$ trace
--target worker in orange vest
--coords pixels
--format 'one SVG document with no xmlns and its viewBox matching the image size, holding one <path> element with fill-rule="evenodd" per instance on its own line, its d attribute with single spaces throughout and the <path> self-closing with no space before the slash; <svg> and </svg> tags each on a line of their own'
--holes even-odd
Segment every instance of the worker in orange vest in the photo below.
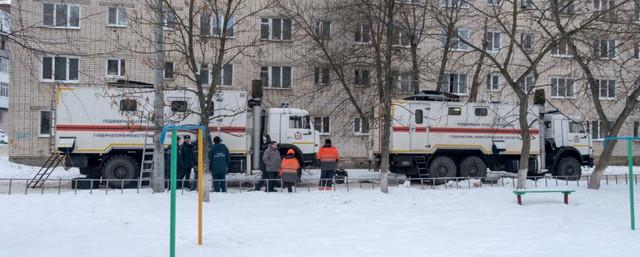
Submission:
<svg viewBox="0 0 640 257">
<path fill-rule="evenodd" d="M 300 168 L 300 164 L 298 160 L 295 156 L 295 153 L 293 149 L 289 149 L 285 157 L 281 162 L 279 174 L 283 182 L 283 186 L 287 188 L 289 193 L 293 192 L 292 191 L 292 187 L 297 181 L 298 177 L 297 173 Z"/>
<path fill-rule="evenodd" d="M 337 148 L 333 147 L 330 139 L 326 139 L 324 145 L 317 154 L 317 158 L 320 162 L 321 174 L 319 186 L 319 190 L 331 190 L 333 185 L 333 179 L 339 158 L 339 154 Z"/>
</svg>

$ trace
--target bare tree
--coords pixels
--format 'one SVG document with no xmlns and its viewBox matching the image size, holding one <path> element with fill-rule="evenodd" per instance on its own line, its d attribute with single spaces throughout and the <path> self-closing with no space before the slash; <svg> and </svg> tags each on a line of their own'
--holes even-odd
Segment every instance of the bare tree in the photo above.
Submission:
<svg viewBox="0 0 640 257">
<path fill-rule="evenodd" d="M 499 49 L 499 53 L 491 52 L 483 42 L 476 44 L 469 40 L 463 38 L 459 39 L 476 51 L 482 53 L 494 69 L 498 70 L 517 98 L 519 105 L 519 123 L 522 146 L 519 163 L 517 189 L 524 188 L 528 171 L 531 145 L 531 133 L 530 128 L 536 120 L 532 121 L 529 106 L 529 97 L 533 89 L 533 85 L 527 85 L 529 81 L 534 81 L 551 67 L 540 67 L 540 63 L 544 60 L 548 53 L 561 42 L 581 31 L 586 27 L 594 22 L 595 18 L 591 17 L 586 18 L 575 24 L 565 31 L 553 30 L 551 22 L 554 18 L 553 13 L 557 13 L 559 9 L 558 0 L 536 5 L 528 1 L 523 5 L 518 1 L 505 1 L 499 6 L 487 8 L 483 6 L 471 6 L 477 11 L 487 18 L 490 25 L 496 27 L 496 31 L 503 35 L 506 40 L 505 45 Z M 536 27 L 535 35 L 536 41 L 533 50 L 521 43 L 523 26 L 527 23 L 533 23 L 530 25 Z"/>
<path fill-rule="evenodd" d="M 155 69 L 160 70 L 161 74 L 165 67 L 173 69 L 172 73 L 175 77 L 175 81 L 184 82 L 179 87 L 177 82 L 173 87 L 193 93 L 197 100 L 197 106 L 191 107 L 189 112 L 200 117 L 200 125 L 209 128 L 211 120 L 215 118 L 213 110 L 214 104 L 213 99 L 222 84 L 231 85 L 231 76 L 225 76 L 225 72 L 233 72 L 232 62 L 236 59 L 245 55 L 249 55 L 249 50 L 262 44 L 252 31 L 244 31 L 240 29 L 252 27 L 253 19 L 257 13 L 272 6 L 274 2 L 270 0 L 258 3 L 246 0 L 189 0 L 182 2 L 177 2 L 169 0 L 147 0 L 147 5 L 153 5 L 157 1 L 161 1 L 163 6 L 156 18 L 151 20 L 146 13 L 136 13 L 133 18 L 134 22 L 133 30 L 143 41 L 150 42 L 156 38 L 148 34 L 147 25 L 159 24 L 162 31 L 162 45 L 164 49 L 159 50 L 165 55 L 162 60 L 154 64 Z M 207 156 L 210 141 L 207 136 L 203 155 Z M 233 40 L 237 34 L 246 33 L 241 40 Z M 204 162 L 204 168 L 208 169 L 208 162 Z M 136 51 L 145 53 L 145 49 Z"/>
<path fill-rule="evenodd" d="M 594 12 L 584 14 L 591 16 L 594 21 L 580 33 L 567 37 L 565 42 L 569 49 L 573 60 L 577 63 L 585 78 L 589 95 L 597 117 L 600 123 L 600 133 L 606 137 L 616 137 L 629 116 L 633 113 L 638 104 L 640 89 L 638 82 L 639 71 L 628 62 L 634 57 L 622 57 L 619 49 L 624 49 L 624 45 L 631 46 L 637 51 L 637 34 L 640 30 L 637 24 L 639 6 L 637 1 L 625 1 L 609 2 L 601 1 Z M 605 143 L 591 175 L 588 187 L 592 189 L 599 189 L 602 176 L 610 161 L 617 141 L 613 140 Z M 563 17 L 563 8 L 572 4 L 589 5 L 580 1 L 557 1 L 559 8 L 553 12 L 553 18 L 555 28 L 562 33 L 567 33 L 575 19 Z M 602 75 L 616 77 L 620 79 L 615 85 L 616 95 L 621 100 L 610 104 L 603 104 L 601 99 L 606 98 L 610 88 L 598 79 Z M 610 123 L 610 117 L 615 117 L 614 121 Z"/>
</svg>

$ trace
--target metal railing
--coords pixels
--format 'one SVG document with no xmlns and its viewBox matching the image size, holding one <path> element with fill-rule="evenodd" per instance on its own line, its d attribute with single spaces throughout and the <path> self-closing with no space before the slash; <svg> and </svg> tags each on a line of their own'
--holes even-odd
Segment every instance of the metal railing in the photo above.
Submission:
<svg viewBox="0 0 640 257">
<path fill-rule="evenodd" d="M 30 178 L 0 178 L 0 195 L 31 194 L 54 194 L 86 192 L 90 194 L 99 193 L 109 194 L 118 192 L 122 194 L 135 191 L 136 195 L 150 190 L 148 184 L 150 179 L 121 179 L 117 180 L 99 179 L 49 179 L 39 188 L 29 188 Z M 401 187 L 409 187 L 419 189 L 442 190 L 478 188 L 485 187 L 510 187 L 514 188 L 517 181 L 515 177 L 488 178 L 484 177 L 451 177 L 449 178 L 428 178 L 396 179 L 390 178 L 390 186 Z M 281 179 L 237 178 L 231 178 L 224 180 L 207 180 L 209 187 L 213 191 L 213 182 L 222 182 L 226 189 L 226 193 L 240 193 L 256 191 L 256 186 L 260 181 L 264 181 L 264 186 L 257 190 L 263 191 L 268 189 L 267 185 L 273 183 L 275 188 L 280 192 L 286 192 L 287 189 Z M 542 176 L 527 179 L 527 188 L 574 187 L 586 187 L 590 178 L 586 175 L 581 178 L 571 177 L 556 177 Z M 353 179 L 346 177 L 341 179 L 340 183 L 334 183 L 329 187 L 333 191 L 348 192 L 352 190 L 374 190 L 379 188 L 380 182 L 378 178 L 367 178 Z M 331 179 L 312 179 L 304 178 L 295 184 L 293 192 L 308 192 L 317 191 L 321 181 L 329 183 Z M 621 174 L 619 175 L 603 175 L 601 185 L 608 185 L 629 184 L 629 175 Z M 178 180 L 177 189 L 181 194 L 191 189 L 191 185 L 195 185 L 196 180 Z M 638 175 L 633 175 L 633 184 L 638 185 Z M 88 188 L 84 189 L 77 188 L 81 185 Z M 165 180 L 165 185 L 169 185 L 169 180 Z"/>
</svg>

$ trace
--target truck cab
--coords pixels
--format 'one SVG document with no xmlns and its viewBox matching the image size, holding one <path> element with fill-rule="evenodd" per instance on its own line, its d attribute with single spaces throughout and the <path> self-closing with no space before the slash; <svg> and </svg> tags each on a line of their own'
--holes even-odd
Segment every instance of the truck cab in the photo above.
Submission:
<svg viewBox="0 0 640 257">
<path fill-rule="evenodd" d="M 282 150 L 290 149 L 294 149 L 304 163 L 312 163 L 315 159 L 315 154 L 319 149 L 320 143 L 319 132 L 315 131 L 310 119 L 309 113 L 305 110 L 293 108 L 269 108 L 266 115 L 267 117 L 265 132 L 271 139 L 277 141 L 280 145 Z"/>
<path fill-rule="evenodd" d="M 565 176 L 573 176 L 571 169 L 574 169 L 576 164 L 584 166 L 593 166 L 592 150 L 591 138 L 584 125 L 580 122 L 559 112 L 550 112 L 544 114 L 544 132 L 546 160 L 546 165 L 554 175 Z M 575 160 L 569 160 L 570 157 Z"/>
</svg>

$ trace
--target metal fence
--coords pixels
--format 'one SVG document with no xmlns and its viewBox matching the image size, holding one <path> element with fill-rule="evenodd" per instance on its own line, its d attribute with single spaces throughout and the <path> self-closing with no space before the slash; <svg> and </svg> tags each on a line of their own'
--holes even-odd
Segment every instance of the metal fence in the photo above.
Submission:
<svg viewBox="0 0 640 257">
<path fill-rule="evenodd" d="M 32 188 L 28 186 L 30 179 L 18 178 L 0 178 L 0 195 L 58 194 L 71 192 L 75 194 L 82 192 L 108 194 L 118 193 L 122 194 L 126 192 L 149 193 L 149 179 L 112 180 L 102 179 L 50 179 L 45 182 L 42 187 Z M 403 187 L 430 190 L 443 190 L 491 187 L 510 187 L 514 188 L 517 181 L 515 177 L 488 178 L 484 177 L 452 177 L 448 178 L 436 178 L 390 179 L 390 186 Z M 241 193 L 259 190 L 266 191 L 269 184 L 273 183 L 275 189 L 279 192 L 288 192 L 281 179 L 237 178 L 232 178 L 225 180 L 207 180 L 208 185 L 212 189 L 212 182 L 219 182 L 226 187 L 226 193 Z M 589 176 L 584 176 L 580 178 L 572 177 L 558 177 L 542 176 L 527 179 L 527 188 L 578 187 L 586 187 L 589 181 Z M 374 190 L 379 189 L 380 182 L 379 178 L 361 178 L 353 179 L 346 177 L 335 181 L 330 187 L 331 191 L 348 192 L 354 190 Z M 330 183 L 330 180 L 308 179 L 304 178 L 293 186 L 293 193 L 319 191 L 320 182 Z M 601 184 L 608 185 L 628 184 L 630 182 L 629 175 L 604 175 Z M 182 194 L 191 190 L 191 185 L 195 185 L 196 180 L 179 180 L 177 187 L 178 192 Z M 634 184 L 638 184 L 638 175 L 634 175 L 632 180 Z M 260 189 L 255 188 L 262 180 L 264 184 Z M 77 187 L 81 184 L 89 187 L 84 190 Z M 165 185 L 169 185 L 169 180 L 165 180 Z"/>
</svg>

